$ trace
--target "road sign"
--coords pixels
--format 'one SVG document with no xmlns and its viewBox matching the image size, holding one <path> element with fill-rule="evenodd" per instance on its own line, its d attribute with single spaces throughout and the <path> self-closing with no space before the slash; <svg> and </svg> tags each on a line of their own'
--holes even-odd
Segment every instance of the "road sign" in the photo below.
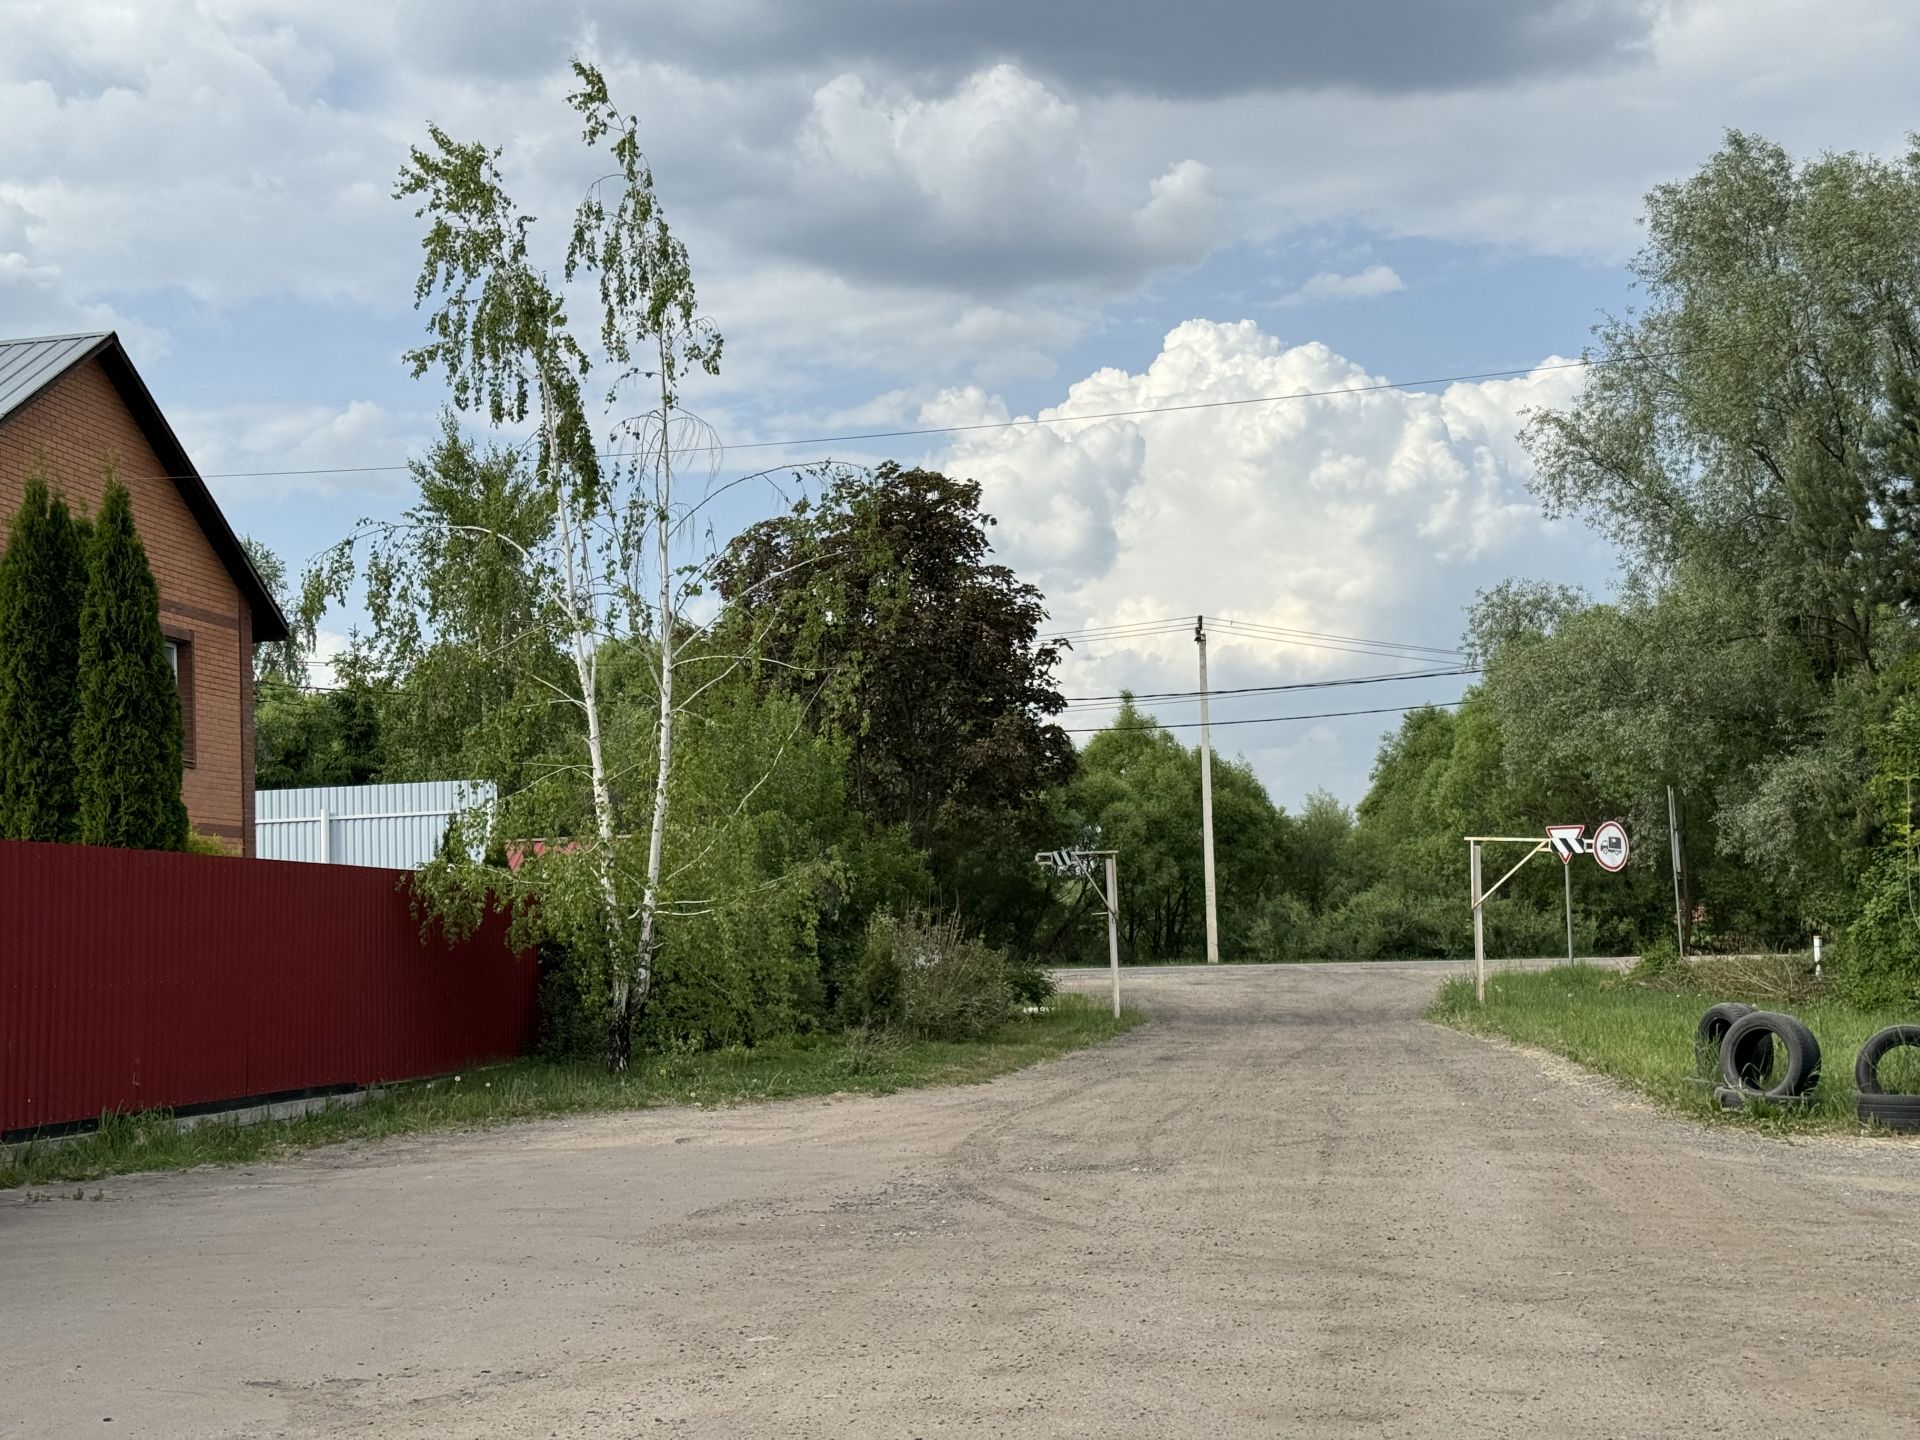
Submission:
<svg viewBox="0 0 1920 1440">
<path fill-rule="evenodd" d="M 1548 841 L 1555 855 L 1565 864 L 1570 863 L 1571 859 L 1585 852 L 1586 846 L 1583 838 L 1585 830 L 1585 824 L 1561 824 L 1546 826 Z"/>
<path fill-rule="evenodd" d="M 1628 838 L 1623 826 L 1619 822 L 1610 820 L 1602 823 L 1596 830 L 1590 848 L 1596 862 L 1602 869 L 1616 873 L 1623 869 L 1627 863 L 1629 854 Z"/>
<path fill-rule="evenodd" d="M 1090 875 L 1093 868 L 1094 858 L 1093 853 L 1067 850 L 1036 852 L 1035 861 L 1044 869 L 1057 874 L 1085 876 Z"/>
</svg>

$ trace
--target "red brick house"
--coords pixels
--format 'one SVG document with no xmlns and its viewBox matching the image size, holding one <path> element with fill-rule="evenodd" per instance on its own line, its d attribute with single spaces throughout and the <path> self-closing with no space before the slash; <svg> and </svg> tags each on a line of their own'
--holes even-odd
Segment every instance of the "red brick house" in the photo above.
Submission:
<svg viewBox="0 0 1920 1440">
<path fill-rule="evenodd" d="M 253 646 L 287 637 L 286 621 L 113 332 L 0 341 L 0 518 L 9 519 L 21 503 L 27 476 L 39 470 L 79 512 L 97 511 L 110 464 L 130 491 L 135 520 L 157 583 L 161 620 L 180 685 L 185 736 L 184 800 L 193 826 L 251 856 L 254 852 Z"/>
</svg>

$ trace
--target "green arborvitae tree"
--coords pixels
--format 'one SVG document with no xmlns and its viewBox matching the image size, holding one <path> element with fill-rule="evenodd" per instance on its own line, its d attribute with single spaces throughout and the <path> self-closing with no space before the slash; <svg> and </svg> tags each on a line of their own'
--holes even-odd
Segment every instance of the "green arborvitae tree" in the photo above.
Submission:
<svg viewBox="0 0 1920 1440">
<path fill-rule="evenodd" d="M 140 849 L 181 850 L 190 827 L 181 794 L 183 742 L 180 699 L 159 623 L 157 588 L 135 525 L 127 489 L 111 476 L 89 547 L 87 583 L 79 623 L 79 700 L 73 740 L 78 774 L 80 838 L 83 843 Z"/>
<path fill-rule="evenodd" d="M 79 836 L 72 729 L 76 712 L 79 614 L 85 574 L 81 538 L 63 500 L 52 495 L 42 478 L 30 478 L 0 561 L 0 838 L 70 842 Z"/>
</svg>

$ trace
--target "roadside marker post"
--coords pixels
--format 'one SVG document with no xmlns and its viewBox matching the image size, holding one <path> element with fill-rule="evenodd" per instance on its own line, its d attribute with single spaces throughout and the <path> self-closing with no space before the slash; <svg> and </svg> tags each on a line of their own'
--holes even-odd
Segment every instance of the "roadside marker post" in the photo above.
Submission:
<svg viewBox="0 0 1920 1440">
<path fill-rule="evenodd" d="M 1084 880 L 1092 880 L 1093 860 L 1104 859 L 1105 883 L 1102 899 L 1106 909 L 1112 984 L 1112 1005 L 1114 1018 L 1119 1019 L 1121 1012 L 1121 995 L 1117 922 L 1118 910 L 1117 850 L 1063 850 L 1036 852 L 1034 861 L 1050 873 L 1077 875 Z"/>
<path fill-rule="evenodd" d="M 1618 821 L 1602 822 L 1590 841 L 1585 838 L 1585 824 L 1559 824 L 1546 826 L 1546 838 L 1509 836 L 1469 836 L 1469 886 L 1474 925 L 1475 974 L 1476 1002 L 1485 1005 L 1486 967 L 1484 936 L 1484 904 L 1537 854 L 1552 851 L 1563 863 L 1569 964 L 1574 960 L 1571 903 L 1571 861 L 1576 855 L 1590 854 L 1602 869 L 1614 874 L 1625 868 L 1630 851 L 1625 829 Z M 1491 886 L 1483 888 L 1482 846 L 1495 843 L 1529 845 L 1528 852 Z"/>
</svg>

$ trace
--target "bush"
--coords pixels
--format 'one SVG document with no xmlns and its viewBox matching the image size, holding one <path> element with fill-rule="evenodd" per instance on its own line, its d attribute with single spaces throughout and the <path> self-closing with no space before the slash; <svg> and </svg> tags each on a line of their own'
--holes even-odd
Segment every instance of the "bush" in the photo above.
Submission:
<svg viewBox="0 0 1920 1440">
<path fill-rule="evenodd" d="M 578 964 L 564 947 L 548 941 L 538 946 L 539 982 L 539 1029 L 534 1052 L 537 1057 L 553 1061 L 604 1060 L 606 1045 L 606 999 L 596 980 L 594 966 Z"/>
<path fill-rule="evenodd" d="M 933 923 L 919 916 L 882 916 L 871 921 L 864 952 L 850 992 L 853 1020 L 870 1028 L 897 1028 L 917 1038 L 949 1040 L 974 1038 L 995 1028 L 1009 1017 L 1016 995 L 1013 971 L 1003 953 L 964 933 L 957 918 Z"/>
<path fill-rule="evenodd" d="M 1645 947 L 1630 974 L 1636 980 L 1657 980 L 1671 975 L 1681 968 L 1681 960 L 1675 936 L 1663 930 Z"/>
<path fill-rule="evenodd" d="M 1053 975 L 1034 959 L 1010 961 L 1007 967 L 1008 980 L 1013 1000 L 1021 1005 L 1043 1005 L 1055 995 L 1058 988 Z"/>
</svg>

